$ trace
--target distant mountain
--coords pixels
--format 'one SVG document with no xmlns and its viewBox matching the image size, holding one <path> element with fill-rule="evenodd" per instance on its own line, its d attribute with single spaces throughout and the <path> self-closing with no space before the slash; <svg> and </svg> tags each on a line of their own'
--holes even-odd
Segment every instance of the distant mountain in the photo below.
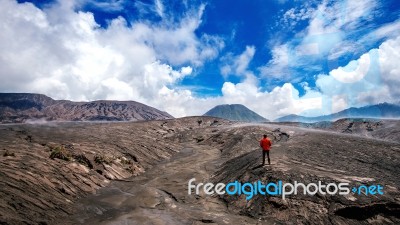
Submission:
<svg viewBox="0 0 400 225">
<path fill-rule="evenodd" d="M 268 120 L 249 109 L 243 105 L 239 104 L 229 104 L 231 105 L 225 104 L 227 105 L 220 105 L 216 106 L 204 114 L 204 116 L 210 116 L 222 118 L 227 119 L 233 121 L 254 122 L 267 122 Z"/>
<path fill-rule="evenodd" d="M 104 100 L 88 102 L 76 102 L 64 100 L 56 100 L 41 94 L 19 93 L 0 93 L 0 123 L 18 123 L 38 120 L 51 121 L 128 121 L 149 120 L 168 119 L 173 117 L 167 113 L 146 105 L 133 101 L 106 101 Z"/>
<path fill-rule="evenodd" d="M 398 105 L 387 103 L 381 103 L 381 104 L 366 106 L 358 108 L 352 107 L 339 112 L 333 114 L 315 117 L 307 117 L 295 115 L 293 114 L 282 117 L 275 120 L 277 122 L 297 122 L 310 123 L 324 121 L 333 121 L 344 118 L 400 118 L 400 106 Z"/>
<path fill-rule="evenodd" d="M 291 115 L 284 116 L 274 120 L 276 122 L 305 122 L 303 123 L 311 122 L 315 122 L 315 118 L 317 117 L 306 117 L 293 114 L 289 114 Z"/>
</svg>

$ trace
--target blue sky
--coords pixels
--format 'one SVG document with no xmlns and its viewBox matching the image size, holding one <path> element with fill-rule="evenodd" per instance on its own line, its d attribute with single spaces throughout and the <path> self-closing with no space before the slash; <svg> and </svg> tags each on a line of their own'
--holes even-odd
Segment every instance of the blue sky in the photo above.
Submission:
<svg viewBox="0 0 400 225">
<path fill-rule="evenodd" d="M 249 70 L 259 73 L 258 68 L 270 61 L 272 56 L 270 50 L 276 43 L 289 43 L 293 49 L 303 37 L 298 34 L 308 26 L 307 19 L 293 26 L 287 25 L 282 17 L 283 13 L 291 9 L 301 10 L 310 7 L 316 7 L 318 2 L 290 1 L 265 1 L 261 0 L 247 1 L 239 1 L 220 0 L 205 2 L 195 1 L 186 6 L 184 1 L 164 1 L 165 12 L 171 19 L 178 20 L 191 7 L 196 8 L 201 4 L 207 4 L 202 19 L 202 23 L 196 31 L 197 36 L 205 33 L 222 37 L 225 42 L 225 47 L 220 53 L 220 57 L 231 53 L 235 55 L 240 55 L 248 45 L 255 46 L 257 50 L 249 66 Z M 393 0 L 380 2 L 379 8 L 367 11 L 360 17 L 368 17 L 374 14 L 374 18 L 365 19 L 354 29 L 340 31 L 344 40 L 336 41 L 335 45 L 343 41 L 356 42 L 361 37 L 368 34 L 371 30 L 399 19 L 400 2 Z M 208 88 L 195 90 L 198 95 L 221 95 L 220 88 L 225 80 L 220 74 L 220 67 L 223 62 L 216 58 L 200 68 L 196 68 L 196 76 L 187 78 L 182 81 L 182 85 L 204 86 Z M 161 18 L 152 12 L 141 13 L 131 2 L 126 1 L 120 10 L 109 12 L 107 8 L 94 7 L 89 4 L 82 8 L 94 13 L 96 21 L 103 26 L 107 26 L 107 21 L 121 15 L 132 20 L 145 20 L 151 23 L 161 23 Z M 315 84 L 312 76 L 322 73 L 328 73 L 330 69 L 328 56 L 316 54 L 299 58 L 305 61 L 309 68 L 298 65 L 290 66 L 290 82 L 292 78 L 295 83 L 308 82 L 312 88 Z M 340 66 L 344 66 L 350 61 L 357 58 L 367 50 L 374 48 L 381 44 L 383 39 L 370 39 L 363 43 L 364 51 L 346 52 L 335 63 Z M 270 90 L 277 85 L 281 85 L 288 80 L 270 79 L 265 79 L 265 89 Z M 343 11 L 338 10 L 339 17 L 349 13 L 346 9 L 347 2 L 343 1 Z M 234 72 L 226 79 L 238 83 Z M 143 1 L 143 4 L 153 5 L 155 1 Z M 326 18 L 326 23 L 332 22 Z M 328 36 L 335 34 L 322 34 Z M 315 42 L 311 36 L 310 41 Z"/>
<path fill-rule="evenodd" d="M 60 57 L 55 46 L 44 51 L 51 58 L 56 56 L 53 63 L 66 69 L 49 68 L 45 70 L 38 68 L 36 82 L 28 86 L 10 84 L 0 88 L 4 91 L 41 91 L 55 98 L 66 98 L 74 100 L 92 100 L 101 99 L 136 100 L 168 111 L 177 116 L 200 114 L 216 104 L 231 103 L 242 103 L 265 117 L 274 118 L 292 113 L 307 115 L 328 114 L 349 107 L 385 102 L 396 102 L 397 94 L 391 90 L 393 81 L 400 81 L 394 62 L 386 64 L 381 55 L 392 54 L 391 49 L 396 49 L 400 26 L 400 2 L 393 0 L 327 1 L 302 1 L 278 0 L 230 1 L 226 0 L 200 1 L 145 0 L 141 1 L 116 0 L 108 1 L 81 0 L 69 1 L 21 1 L 1 0 L 8 3 L 9 11 L 16 12 L 11 21 L 33 29 L 33 20 L 18 23 L 18 12 L 37 12 L 48 25 L 30 34 L 33 44 L 27 47 L 41 46 L 40 40 L 49 39 L 51 43 L 60 41 L 63 47 L 72 38 L 83 45 L 77 49 L 68 47 L 68 52 L 78 60 L 72 61 Z M 57 85 L 67 93 L 61 94 L 53 89 L 39 88 L 47 82 Z M 83 34 L 74 24 L 88 23 L 90 35 Z M 97 63 L 110 65 L 104 68 L 108 74 L 95 70 Z M 73 78 L 77 83 L 92 82 L 77 89 L 69 80 Z M 104 53 L 104 58 L 93 60 L 89 52 L 100 55 Z M 382 78 L 382 71 L 391 71 L 390 78 Z M 370 65 L 368 71 L 357 68 L 364 63 Z M 263 99 L 274 107 L 260 106 Z M 8 23 L 11 30 L 17 35 L 16 26 Z M 369 55 L 368 62 L 362 61 L 364 55 Z M 186 105 L 198 105 L 195 111 Z M 146 83 L 155 80 L 160 83 L 150 85 Z M 16 67 L 11 67 L 12 72 L 19 73 Z M 372 89 L 378 94 L 368 96 Z M 130 59 L 135 67 L 128 66 Z M 10 64 L 12 58 L 3 60 Z M 44 36 L 37 40 L 37 33 Z M 2 49 L 4 53 L 14 49 Z M 33 59 L 26 58 L 28 65 Z M 135 86 L 143 80 L 143 85 Z M 4 40 L 11 37 L 3 35 Z M 334 86 L 338 91 L 330 90 Z M 318 104 L 317 110 L 312 108 Z"/>
</svg>

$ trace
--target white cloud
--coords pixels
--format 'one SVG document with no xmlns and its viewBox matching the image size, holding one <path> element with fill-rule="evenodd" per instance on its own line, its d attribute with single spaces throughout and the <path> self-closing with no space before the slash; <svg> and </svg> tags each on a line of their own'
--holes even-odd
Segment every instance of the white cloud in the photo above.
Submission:
<svg viewBox="0 0 400 225">
<path fill-rule="evenodd" d="M 84 100 L 104 99 L 135 100 L 164 110 L 175 116 L 200 115 L 217 104 L 230 103 L 242 103 L 269 119 L 293 112 L 300 112 L 308 104 L 299 104 L 298 92 L 288 83 L 269 92 L 260 91 L 258 80 L 247 69 L 255 53 L 254 46 L 247 46 L 243 52 L 233 58 L 233 70 L 242 76 L 244 80 L 236 84 L 227 82 L 222 86 L 223 97 L 196 98 L 190 90 L 175 87 L 180 80 L 192 73 L 193 67 L 218 54 L 218 49 L 223 47 L 223 42 L 217 37 L 207 35 L 197 38 L 194 32 L 200 22 L 199 13 L 183 20 L 171 27 L 153 26 L 138 22 L 129 27 L 124 19 L 120 17 L 112 21 L 108 28 L 100 28 L 95 22 L 92 14 L 72 11 L 73 5 L 68 5 L 67 1 L 44 11 L 38 9 L 31 4 L 18 4 L 14 1 L 0 0 L 2 6 L 0 14 L 0 26 L 5 27 L 4 32 L 0 33 L 1 56 L 0 61 L 2 83 L 0 83 L 0 90 L 6 91 L 43 93 L 59 99 Z M 169 61 L 172 65 L 164 64 L 163 60 Z M 172 66 L 179 65 L 188 63 L 184 66 Z"/>
<path fill-rule="evenodd" d="M 106 1 L 88 0 L 77 0 L 76 3 L 76 4 L 83 5 L 88 5 L 92 7 L 94 7 L 100 10 L 105 11 L 112 12 L 119 11 L 123 10 L 125 2 L 125 0 L 112 0 Z"/>
<path fill-rule="evenodd" d="M 268 93 L 258 93 L 264 99 L 274 102 L 273 105 L 277 112 L 268 112 L 270 118 L 293 113 L 308 116 L 314 116 L 334 113 L 353 106 L 357 107 L 385 102 L 397 103 L 400 98 L 400 89 L 398 89 L 400 82 L 400 63 L 400 55 L 397 50 L 400 49 L 400 35 L 396 38 L 387 40 L 380 45 L 378 49 L 373 49 L 362 55 L 356 60 L 349 62 L 346 66 L 335 68 L 328 75 L 320 74 L 316 80 L 317 90 L 309 88 L 306 83 L 303 86 L 306 94 L 300 98 L 297 90 L 288 83 L 282 86 L 274 89 Z M 235 91 L 234 88 L 240 89 L 243 85 L 230 85 L 229 89 L 230 93 L 245 93 Z M 262 112 L 267 108 L 258 106 L 252 105 L 257 112 Z M 254 94 L 252 98 L 260 102 Z"/>
<path fill-rule="evenodd" d="M 364 21 L 370 20 L 373 15 L 373 11 L 376 10 L 378 4 L 376 0 L 360 0 L 358 1 L 336 1 L 338 2 L 323 1 L 319 6 L 318 4 L 317 10 L 314 11 L 307 29 L 308 35 L 313 35 L 326 34 L 346 31 L 356 29 L 360 26 L 362 26 Z"/>
<path fill-rule="evenodd" d="M 379 61 L 379 65 L 381 77 L 382 82 L 387 86 L 390 91 L 390 95 L 388 96 L 392 102 L 400 98 L 400 89 L 398 88 L 400 85 L 400 66 L 398 62 L 400 62 L 400 54 L 398 50 L 400 49 L 400 35 L 397 38 L 389 40 L 381 44 L 378 50 Z"/>
<path fill-rule="evenodd" d="M 227 76 L 231 74 L 233 74 L 237 76 L 243 76 L 246 74 L 249 64 L 253 58 L 256 50 L 254 46 L 246 46 L 246 49 L 239 55 L 233 56 L 232 53 L 228 53 L 228 55 L 223 58 L 224 64 L 221 68 L 221 74 L 225 76 Z"/>
<path fill-rule="evenodd" d="M 107 99 L 134 100 L 163 109 L 167 107 L 168 100 L 160 98 L 161 90 L 168 88 L 172 89 L 182 79 L 192 73 L 193 67 L 200 66 L 206 61 L 217 56 L 219 51 L 224 46 L 222 38 L 205 34 L 198 38 L 194 33 L 200 23 L 204 6 L 200 6 L 199 10 L 188 12 L 187 16 L 177 23 L 150 24 L 143 22 L 134 22 L 128 27 L 124 18 L 120 17 L 112 20 L 107 28 L 101 28 L 95 21 L 93 15 L 89 12 L 75 12 L 77 2 L 63 0 L 42 10 L 37 8 L 32 3 L 18 3 L 12 0 L 0 0 L 0 25 L 3 29 L 0 35 L 0 62 L 2 82 L 0 84 L 0 90 L 4 92 L 30 92 L 43 93 L 58 99 L 85 100 Z M 177 94 L 189 95 L 186 91 L 181 91 Z M 115 5 L 122 1 L 114 1 Z M 185 115 L 178 112 L 177 116 Z"/>
<path fill-rule="evenodd" d="M 370 67 L 371 60 L 370 59 L 370 55 L 366 54 L 363 54 L 357 61 L 353 60 L 350 62 L 344 67 L 340 67 L 331 71 L 330 74 L 333 77 L 337 80 L 343 83 L 353 83 L 358 81 L 364 78 L 367 74 Z"/>
<path fill-rule="evenodd" d="M 255 53 L 255 47 L 253 46 L 246 46 L 246 50 L 235 60 L 236 69 L 236 73 L 239 74 L 243 74 L 247 69 L 250 62 L 253 58 Z"/>
<path fill-rule="evenodd" d="M 400 55 L 397 50 L 400 49 L 400 36 L 398 36 L 383 42 L 377 49 L 373 49 L 363 54 L 356 60 L 350 61 L 346 66 L 333 68 L 327 75 L 323 74 L 317 76 L 316 81 L 317 90 L 312 90 L 307 86 L 303 87 L 307 94 L 299 99 L 315 99 L 319 99 L 320 103 L 320 107 L 316 104 L 307 103 L 308 106 L 314 105 L 313 110 L 305 109 L 297 110 L 292 107 L 288 107 L 290 101 L 286 97 L 284 106 L 279 106 L 280 109 L 288 108 L 291 110 L 283 111 L 292 113 L 299 112 L 303 115 L 318 115 L 335 113 L 348 107 L 356 106 L 356 107 L 386 102 L 398 103 L 400 98 L 400 89 L 397 88 L 400 84 L 400 64 L 396 63 L 400 61 Z M 267 73 L 270 77 L 274 72 L 276 74 L 297 63 L 294 52 L 298 54 L 301 51 L 292 51 L 287 49 L 286 45 L 278 45 L 273 50 L 273 58 L 266 67 L 262 67 L 262 72 Z M 379 30 L 391 30 L 397 23 L 393 23 Z M 296 99 L 296 94 L 294 94 L 292 99 Z M 305 49 L 310 51 L 310 48 Z"/>
<path fill-rule="evenodd" d="M 282 44 L 278 44 L 272 47 L 272 59 L 265 65 L 259 68 L 262 74 L 268 78 L 277 78 L 284 80 L 291 76 L 291 68 L 302 66 L 310 69 L 311 58 L 302 58 L 312 55 L 319 57 L 326 57 L 330 60 L 336 59 L 346 54 L 364 53 L 356 60 L 349 62 L 346 66 L 338 67 L 335 61 L 328 62 L 332 69 L 328 75 L 318 75 L 316 80 L 317 90 L 312 90 L 307 86 L 303 88 L 307 94 L 299 99 L 313 99 L 315 105 L 310 102 L 305 104 L 315 109 L 297 109 L 290 107 L 289 98 L 285 98 L 285 103 L 280 109 L 290 108 L 286 112 L 294 113 L 299 112 L 303 115 L 317 115 L 334 113 L 352 106 L 361 106 L 385 102 L 397 103 L 400 98 L 400 89 L 396 88 L 400 85 L 400 65 L 395 63 L 400 60 L 400 56 L 397 51 L 400 47 L 400 38 L 398 30 L 398 21 L 387 24 L 354 42 L 350 42 L 347 36 L 352 30 L 361 29 L 379 11 L 378 1 L 364 0 L 361 1 L 351 1 L 337 2 L 323 1 L 314 11 L 306 10 L 313 15 L 305 14 L 310 18 L 309 25 L 306 29 L 298 33 L 295 40 Z M 290 9 L 284 15 L 288 22 L 301 20 L 303 16 L 294 9 Z M 364 44 L 386 38 L 393 38 L 383 42 L 378 49 L 365 50 Z M 296 99 L 296 94 L 294 94 L 292 99 Z M 320 105 L 316 104 L 318 98 Z"/>
<path fill-rule="evenodd" d="M 348 108 L 349 107 L 346 96 L 344 95 L 336 95 L 332 96 L 332 113 L 335 113 Z"/>
<path fill-rule="evenodd" d="M 29 3 L 19 4 L 15 1 L 7 0 L 0 0 L 0 25 L 3 29 L 0 35 L 0 75 L 2 79 L 0 86 L 1 92 L 32 92 L 43 93 L 58 99 L 85 100 L 105 99 L 134 100 L 165 110 L 175 116 L 200 115 L 217 104 L 241 103 L 268 119 L 272 119 L 289 114 L 317 115 L 339 110 L 348 105 L 374 103 L 385 101 L 394 101 L 400 97 L 399 80 L 399 60 L 400 37 L 386 41 L 377 49 L 371 51 L 349 65 L 332 70 L 330 74 L 318 76 L 317 85 L 320 90 L 313 90 L 304 83 L 305 95 L 300 97 L 299 91 L 291 84 L 287 83 L 270 91 L 265 91 L 260 88 L 259 81 L 248 68 L 256 50 L 254 46 L 248 46 L 240 55 L 230 55 L 230 61 L 220 70 L 238 75 L 243 79 L 240 83 L 225 82 L 221 88 L 222 96 L 205 98 L 196 96 L 189 90 L 179 86 L 179 81 L 192 74 L 193 70 L 202 65 L 208 60 L 217 57 L 224 44 L 221 38 L 205 34 L 199 37 L 194 33 L 200 24 L 204 6 L 197 11 L 188 12 L 188 16 L 173 24 L 152 24 L 141 22 L 133 22 L 129 27 L 123 17 L 112 20 L 107 28 L 99 27 L 91 13 L 75 12 L 73 2 L 64 0 L 42 11 Z M 274 77 L 282 76 L 289 65 L 296 64 L 288 44 L 277 45 L 273 50 L 273 58 L 264 69 L 264 73 Z M 306 53 L 308 48 L 297 51 Z M 365 59 L 369 58 L 369 65 Z"/>
<path fill-rule="evenodd" d="M 328 54 L 327 59 L 332 62 L 336 62 L 337 59 L 346 54 L 350 53 L 354 53 L 358 50 L 360 50 L 364 47 L 363 46 L 357 43 L 348 41 L 342 41 L 342 42 L 337 44 L 332 48 Z"/>
<path fill-rule="evenodd" d="M 331 59 L 335 59 L 345 54 L 352 54 L 358 50 L 362 51 L 357 44 L 357 41 L 348 42 L 348 35 L 357 30 L 361 30 L 365 28 L 368 21 L 372 20 L 375 15 L 379 12 L 379 5 L 377 0 L 370 0 L 350 1 L 346 0 L 337 2 L 323 1 L 314 12 L 305 31 L 305 35 L 303 38 L 302 44 L 306 44 L 313 43 L 319 46 L 319 52 L 315 56 L 329 57 Z"/>
<path fill-rule="evenodd" d="M 329 53 L 328 58 L 330 60 L 335 60 L 342 56 L 346 54 L 359 54 L 364 52 L 367 50 L 366 47 L 371 45 L 371 43 L 382 42 L 388 39 L 392 39 L 398 37 L 400 34 L 400 21 L 396 19 L 396 21 L 385 24 L 379 27 L 360 37 L 355 41 L 344 40 L 340 42 L 333 46 Z"/>
<path fill-rule="evenodd" d="M 320 50 L 319 45 L 318 45 L 315 43 L 309 43 L 311 44 L 306 44 L 300 45 L 296 47 L 296 54 L 300 56 L 305 55 L 315 55 L 319 54 Z"/>
<path fill-rule="evenodd" d="M 371 36 L 376 36 L 376 38 L 386 38 L 388 37 L 393 38 L 398 36 L 399 34 L 400 36 L 400 20 L 399 20 L 394 21 L 394 22 L 386 24 L 373 31 L 371 35 L 367 36 L 367 37 L 371 38 Z"/>
<path fill-rule="evenodd" d="M 290 62 L 292 66 L 293 65 L 295 64 L 294 58 L 290 56 L 290 50 L 287 44 L 282 44 L 284 45 L 279 45 L 274 47 L 271 52 L 272 54 L 272 59 L 265 65 L 259 68 L 260 72 L 263 77 L 268 77 L 279 78 L 283 80 L 289 76 L 290 76 L 289 72 Z"/>
<path fill-rule="evenodd" d="M 310 55 L 316 59 L 321 58 L 336 59 L 345 54 L 353 54 L 356 50 L 360 51 L 364 50 L 352 42 L 347 41 L 349 34 L 355 30 L 363 29 L 366 23 L 372 19 L 379 10 L 378 2 L 376 0 L 344 1 L 334 1 L 324 0 L 316 6 L 312 6 L 306 1 L 300 9 L 292 8 L 285 12 L 281 21 L 289 28 L 294 26 L 300 21 L 308 20 L 308 26 L 303 30 L 297 32 L 294 39 L 286 43 L 282 43 L 278 41 L 276 45 L 271 48 L 272 59 L 260 68 L 263 74 L 269 76 L 275 76 L 273 74 L 281 74 L 274 77 L 284 78 L 289 76 L 290 67 L 294 68 L 300 66 L 310 67 Z M 380 33 L 388 33 L 388 30 L 393 30 L 394 26 L 381 31 Z M 289 66 L 286 60 L 288 57 L 283 55 L 290 55 Z"/>
<path fill-rule="evenodd" d="M 266 91 L 264 92 L 260 91 L 257 85 L 253 80 L 249 79 L 241 83 L 235 84 L 228 82 L 224 83 L 222 90 L 223 94 L 224 102 L 232 104 L 237 103 L 243 104 L 263 116 L 269 119 L 275 119 L 281 116 L 291 114 L 299 114 L 307 110 L 320 109 L 322 105 L 321 99 L 316 92 L 310 91 L 302 97 L 299 97 L 299 92 L 290 83 L 286 83 L 281 87 L 276 87 L 270 92 Z"/>
<path fill-rule="evenodd" d="M 105 93 L 107 93 L 107 99 L 116 100 L 127 100 L 133 98 L 135 97 L 133 96 L 139 96 L 137 92 L 130 85 L 123 81 L 119 80 L 115 77 L 111 77 L 101 81 L 100 86 L 95 90 L 100 92 L 100 94 Z"/>
<path fill-rule="evenodd" d="M 315 10 L 311 7 L 306 6 L 302 6 L 300 9 L 292 8 L 286 11 L 283 15 L 282 21 L 285 26 L 292 29 L 296 26 L 299 21 L 303 21 L 311 18 Z"/>
<path fill-rule="evenodd" d="M 155 6 L 157 14 L 162 18 L 164 17 L 164 6 L 161 0 L 155 0 Z"/>
<path fill-rule="evenodd" d="M 339 105 L 346 104 L 350 106 L 362 106 L 370 104 L 375 104 L 385 102 L 397 103 L 400 98 L 400 92 L 398 88 L 400 84 L 400 64 L 396 63 L 400 61 L 400 55 L 398 51 L 400 47 L 400 35 L 397 38 L 388 40 L 382 43 L 378 49 L 373 49 L 359 57 L 359 59 L 350 62 L 345 66 L 333 70 L 327 75 L 319 75 L 316 81 L 317 86 L 322 94 L 326 99 L 330 99 L 335 102 L 342 101 Z M 337 95 L 341 96 L 339 101 Z"/>
</svg>

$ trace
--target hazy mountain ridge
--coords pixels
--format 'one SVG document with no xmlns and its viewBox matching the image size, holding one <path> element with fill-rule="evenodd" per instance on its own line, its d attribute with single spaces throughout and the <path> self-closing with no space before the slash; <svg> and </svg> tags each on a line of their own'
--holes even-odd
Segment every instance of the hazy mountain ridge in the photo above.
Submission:
<svg viewBox="0 0 400 225">
<path fill-rule="evenodd" d="M 223 105 L 218 105 L 211 109 L 203 115 L 206 116 L 210 116 L 222 118 L 227 119 L 233 121 L 254 122 L 268 122 L 268 120 L 253 111 L 249 109 L 243 105 L 239 104 L 227 104 Z"/>
<path fill-rule="evenodd" d="M 334 121 L 339 119 L 348 118 L 400 118 L 400 107 L 399 105 L 387 103 L 382 103 L 374 105 L 366 106 L 358 108 L 352 107 L 333 114 L 321 116 L 313 117 L 309 117 L 301 116 L 293 114 L 281 117 L 275 120 L 275 122 L 296 122 L 311 123 L 325 121 Z"/>
<path fill-rule="evenodd" d="M 42 94 L 16 93 L 0 93 L 0 121 L 3 123 L 18 123 L 33 120 L 58 121 L 126 121 L 149 120 L 169 119 L 174 117 L 167 113 L 141 103 L 133 101 L 108 101 L 104 100 L 88 102 L 76 102 L 64 100 L 55 100 Z"/>
</svg>

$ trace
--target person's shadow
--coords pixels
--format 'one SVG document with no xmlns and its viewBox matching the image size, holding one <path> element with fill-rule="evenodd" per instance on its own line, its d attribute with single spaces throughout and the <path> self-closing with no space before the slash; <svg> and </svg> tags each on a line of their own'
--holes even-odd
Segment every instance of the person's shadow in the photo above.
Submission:
<svg viewBox="0 0 400 225">
<path fill-rule="evenodd" d="M 254 170 L 260 168 L 264 166 L 265 165 L 262 164 L 258 165 L 252 168 L 252 170 Z"/>
</svg>

